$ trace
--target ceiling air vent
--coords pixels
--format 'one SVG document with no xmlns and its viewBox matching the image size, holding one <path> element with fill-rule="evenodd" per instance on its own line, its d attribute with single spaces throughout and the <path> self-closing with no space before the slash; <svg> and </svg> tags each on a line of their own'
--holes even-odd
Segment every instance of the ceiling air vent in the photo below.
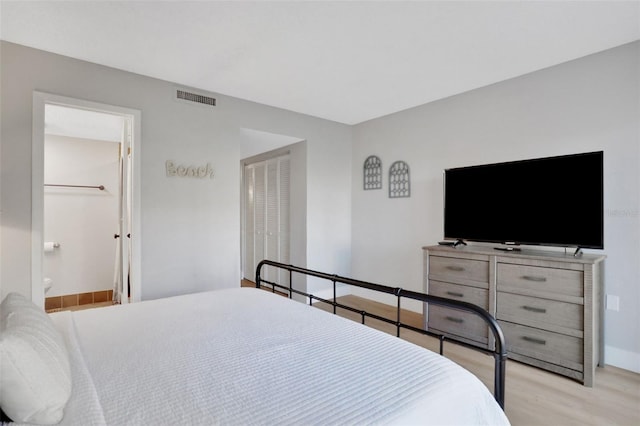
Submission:
<svg viewBox="0 0 640 426">
<path fill-rule="evenodd" d="M 206 96 L 181 90 L 178 89 L 176 95 L 178 99 L 198 103 L 206 105 L 215 106 L 216 104 L 216 99 L 211 97 Z"/>
</svg>

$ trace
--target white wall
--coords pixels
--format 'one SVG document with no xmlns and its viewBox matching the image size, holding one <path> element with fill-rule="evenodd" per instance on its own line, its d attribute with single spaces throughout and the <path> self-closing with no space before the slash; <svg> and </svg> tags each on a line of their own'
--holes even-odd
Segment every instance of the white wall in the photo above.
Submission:
<svg viewBox="0 0 640 426">
<path fill-rule="evenodd" d="M 106 290 L 113 288 L 116 240 L 112 237 L 118 231 L 119 181 L 119 143 L 45 135 L 45 158 L 44 183 L 59 184 L 105 186 L 105 190 L 77 188 L 44 187 L 44 240 L 60 243 L 60 247 L 43 255 L 43 274 L 53 280 L 53 286 L 46 297 Z"/>
<path fill-rule="evenodd" d="M 605 154 L 604 166 L 605 250 L 597 251 L 607 255 L 605 270 L 606 293 L 620 296 L 620 312 L 606 311 L 606 327 L 607 363 L 640 371 L 640 231 L 639 118 L 640 42 L 631 44 L 358 125 L 354 130 L 353 159 L 352 273 L 354 277 L 417 290 L 422 290 L 422 246 L 433 244 L 443 238 L 443 210 L 442 173 L 445 168 L 601 150 Z M 411 199 L 389 199 L 387 195 L 388 166 L 397 159 L 408 161 L 411 168 Z M 362 191 L 362 167 L 367 155 L 376 154 L 382 159 L 385 174 L 383 191 Z M 579 170 L 574 184 L 579 184 Z"/>
<path fill-rule="evenodd" d="M 152 299 L 171 295 L 240 285 L 240 157 L 241 129 L 246 128 L 275 134 L 296 136 L 306 141 L 307 229 L 307 260 L 317 255 L 314 265 L 339 274 L 350 274 L 350 207 L 351 127 L 340 124 L 216 94 L 217 106 L 213 108 L 174 101 L 175 84 L 4 42 L 1 46 L 1 193 L 1 269 L 2 297 L 12 290 L 31 295 L 30 278 L 32 96 L 33 90 L 140 110 L 142 117 L 141 169 L 141 251 L 142 299 Z M 210 162 L 217 173 L 213 180 L 166 178 L 165 160 L 194 165 Z M 321 203 L 331 200 L 330 209 Z"/>
</svg>

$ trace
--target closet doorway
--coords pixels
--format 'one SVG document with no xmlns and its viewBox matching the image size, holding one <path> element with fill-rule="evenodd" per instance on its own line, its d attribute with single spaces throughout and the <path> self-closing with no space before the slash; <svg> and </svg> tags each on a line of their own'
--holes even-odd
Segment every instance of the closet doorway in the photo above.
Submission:
<svg viewBox="0 0 640 426">
<path fill-rule="evenodd" d="M 125 303 L 140 300 L 138 223 L 139 217 L 137 182 L 139 160 L 134 156 L 140 139 L 140 115 L 139 111 L 36 92 L 34 97 L 32 254 L 32 299 L 50 309 L 63 308 L 75 309 L 86 305 L 111 301 Z"/>
<path fill-rule="evenodd" d="M 264 160 L 244 164 L 243 173 L 243 194 L 244 210 L 243 227 L 244 231 L 243 252 L 243 278 L 255 282 L 255 274 L 257 265 L 261 260 L 266 259 L 284 263 L 290 263 L 290 160 L 289 153 Z M 289 285 L 289 275 L 284 271 L 268 267 L 263 269 L 264 279 L 277 282 L 283 285 Z"/>
</svg>

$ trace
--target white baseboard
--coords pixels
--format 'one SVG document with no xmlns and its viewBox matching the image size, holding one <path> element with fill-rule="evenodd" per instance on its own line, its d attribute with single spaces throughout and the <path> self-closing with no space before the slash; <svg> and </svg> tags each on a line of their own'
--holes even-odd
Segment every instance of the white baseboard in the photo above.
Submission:
<svg viewBox="0 0 640 426">
<path fill-rule="evenodd" d="M 640 373 L 640 353 L 633 352 L 606 345 L 605 348 L 605 363 L 609 365 L 639 373 Z"/>
</svg>

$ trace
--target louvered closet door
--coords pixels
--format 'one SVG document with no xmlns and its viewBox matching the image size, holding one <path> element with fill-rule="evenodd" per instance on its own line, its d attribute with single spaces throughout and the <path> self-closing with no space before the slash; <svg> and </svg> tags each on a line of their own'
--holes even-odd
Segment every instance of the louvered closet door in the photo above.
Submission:
<svg viewBox="0 0 640 426">
<path fill-rule="evenodd" d="M 253 249 L 254 257 L 254 263 L 253 267 L 255 275 L 255 268 L 260 261 L 265 258 L 265 240 L 266 204 L 266 164 L 263 162 L 255 165 L 254 170 L 254 191 L 253 195 L 254 201 L 254 213 L 253 217 L 254 223 L 254 245 Z"/>
<path fill-rule="evenodd" d="M 244 277 L 255 281 L 255 268 L 262 259 L 267 259 L 285 263 L 289 263 L 289 185 L 290 164 L 288 156 L 284 156 L 245 166 L 245 234 Z M 275 281 L 283 285 L 288 285 L 288 274 L 273 268 L 263 268 L 263 278 L 271 281 Z"/>
<path fill-rule="evenodd" d="M 268 160 L 266 167 L 266 219 L 265 258 L 283 263 L 289 263 L 289 157 L 281 157 L 276 159 Z M 275 268 L 267 268 L 266 279 L 274 280 L 283 285 L 288 285 L 289 273 Z"/>
<path fill-rule="evenodd" d="M 255 232 L 254 217 L 255 207 L 253 195 L 255 191 L 254 167 L 246 166 L 244 170 L 244 193 L 245 211 L 243 235 L 244 242 L 243 249 L 243 277 L 247 279 L 254 280 L 255 269 L 256 263 L 254 255 Z"/>
<path fill-rule="evenodd" d="M 279 198 L 278 196 L 279 212 L 278 247 L 279 262 L 290 264 L 290 233 L 289 229 L 290 217 L 290 161 L 288 157 L 280 159 L 279 164 L 278 173 L 279 179 L 278 184 Z M 289 285 L 289 273 L 283 270 L 279 270 L 279 282 L 287 286 Z"/>
</svg>

